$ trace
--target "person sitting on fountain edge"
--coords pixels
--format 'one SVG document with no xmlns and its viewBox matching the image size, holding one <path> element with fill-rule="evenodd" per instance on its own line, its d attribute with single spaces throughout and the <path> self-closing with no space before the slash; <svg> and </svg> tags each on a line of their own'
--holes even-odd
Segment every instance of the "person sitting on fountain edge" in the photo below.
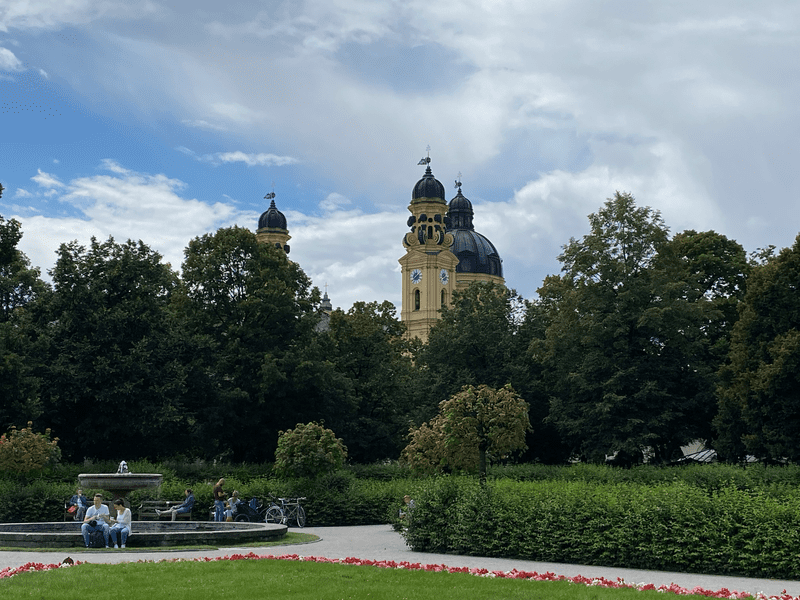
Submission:
<svg viewBox="0 0 800 600">
<path fill-rule="evenodd" d="M 225 521 L 234 521 L 234 515 L 237 511 L 237 506 L 241 501 L 239 498 L 239 491 L 234 490 L 227 504 L 227 508 L 224 512 L 225 517 Z"/>
<path fill-rule="evenodd" d="M 98 492 L 93 499 L 94 503 L 87 510 L 81 529 L 85 544 L 87 548 L 90 546 L 90 534 L 95 531 L 102 531 L 105 542 L 105 547 L 109 548 L 109 526 L 107 522 L 109 519 L 109 510 L 107 506 L 102 503 L 103 497 Z"/>
<path fill-rule="evenodd" d="M 195 502 L 195 498 L 192 490 L 187 488 L 185 492 L 186 499 L 179 505 L 175 506 L 163 511 L 156 509 L 155 512 L 160 516 L 170 514 L 172 521 L 175 521 L 177 514 L 191 512 Z"/>
<path fill-rule="evenodd" d="M 110 529 L 110 535 L 114 544 L 114 548 L 118 549 L 117 533 L 119 533 L 121 541 L 121 548 L 126 548 L 126 542 L 128 537 L 131 533 L 132 514 L 130 509 L 124 506 L 123 500 L 119 498 L 113 502 L 116 513 L 116 517 L 112 517 L 111 520 L 114 524 Z"/>
</svg>

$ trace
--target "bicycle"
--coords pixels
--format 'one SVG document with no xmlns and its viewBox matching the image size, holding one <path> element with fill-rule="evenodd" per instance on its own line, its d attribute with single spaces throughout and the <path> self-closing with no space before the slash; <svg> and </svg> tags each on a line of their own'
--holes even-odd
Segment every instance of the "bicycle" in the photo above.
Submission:
<svg viewBox="0 0 800 600">
<path fill-rule="evenodd" d="M 287 524 L 294 521 L 300 529 L 305 526 L 306 519 L 305 509 L 301 506 L 300 501 L 305 500 L 305 497 L 277 498 L 273 497 L 271 505 L 267 508 L 265 516 L 265 522 L 270 523 Z"/>
</svg>

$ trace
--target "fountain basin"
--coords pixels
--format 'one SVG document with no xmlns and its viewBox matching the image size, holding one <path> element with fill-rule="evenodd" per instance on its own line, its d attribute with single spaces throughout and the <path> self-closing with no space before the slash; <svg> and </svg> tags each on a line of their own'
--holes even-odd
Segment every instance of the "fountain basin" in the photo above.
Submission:
<svg viewBox="0 0 800 600">
<path fill-rule="evenodd" d="M 160 486 L 163 480 L 162 474 L 146 473 L 128 473 L 116 474 L 108 473 L 104 474 L 100 474 L 79 474 L 78 479 L 81 487 L 93 489 L 102 489 L 124 498 L 128 496 L 131 492 L 136 490 Z"/>
<path fill-rule="evenodd" d="M 134 521 L 132 525 L 133 533 L 128 537 L 127 548 L 146 547 L 164 547 L 180 545 L 193 545 L 234 546 L 245 543 L 279 540 L 285 536 L 288 526 L 270 523 L 196 521 L 172 522 L 146 521 Z M 0 523 L 0 546 L 26 548 L 85 548 L 79 522 L 45 522 L 43 523 Z"/>
</svg>

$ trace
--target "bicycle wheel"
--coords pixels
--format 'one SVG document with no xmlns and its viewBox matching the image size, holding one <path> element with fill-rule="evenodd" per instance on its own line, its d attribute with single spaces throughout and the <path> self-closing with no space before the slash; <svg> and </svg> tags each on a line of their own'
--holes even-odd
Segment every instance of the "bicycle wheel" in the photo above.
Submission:
<svg viewBox="0 0 800 600">
<path fill-rule="evenodd" d="M 296 515 L 295 513 L 297 526 L 300 528 L 304 527 L 306 521 L 306 517 L 305 512 L 303 507 L 298 505 L 297 508 Z"/>
<path fill-rule="evenodd" d="M 272 523 L 283 524 L 285 519 L 283 511 L 279 506 L 273 505 L 268 508 L 266 514 L 265 521 L 268 523 Z"/>
</svg>

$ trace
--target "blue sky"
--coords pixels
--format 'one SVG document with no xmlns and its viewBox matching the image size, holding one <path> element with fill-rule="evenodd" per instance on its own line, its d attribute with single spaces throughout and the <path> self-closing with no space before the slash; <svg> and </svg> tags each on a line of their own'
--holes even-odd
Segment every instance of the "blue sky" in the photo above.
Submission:
<svg viewBox="0 0 800 600">
<path fill-rule="evenodd" d="M 5 186 L 0 215 L 23 223 L 22 251 L 46 274 L 59 243 L 90 238 L 143 239 L 178 269 L 189 239 L 234 223 L 254 230 L 274 181 L 277 205 L 288 218 L 292 259 L 345 310 L 356 300 L 390 300 L 399 306 L 402 243 L 411 189 L 424 170 L 416 164 L 430 144 L 433 172 L 454 196 L 453 181 L 462 172 L 463 191 L 476 208 L 475 228 L 493 241 L 502 257 L 507 284 L 532 299 L 546 274 L 559 272 L 558 254 L 565 243 L 588 232 L 587 216 L 618 190 L 632 192 L 639 204 L 659 209 L 671 231 L 712 229 L 739 241 L 749 251 L 769 245 L 789 246 L 800 229 L 800 4 L 780 1 L 598 2 L 590 0 L 420 1 L 162 2 L 155 0 L 3 0 L 0 4 L 0 181 Z"/>
</svg>

